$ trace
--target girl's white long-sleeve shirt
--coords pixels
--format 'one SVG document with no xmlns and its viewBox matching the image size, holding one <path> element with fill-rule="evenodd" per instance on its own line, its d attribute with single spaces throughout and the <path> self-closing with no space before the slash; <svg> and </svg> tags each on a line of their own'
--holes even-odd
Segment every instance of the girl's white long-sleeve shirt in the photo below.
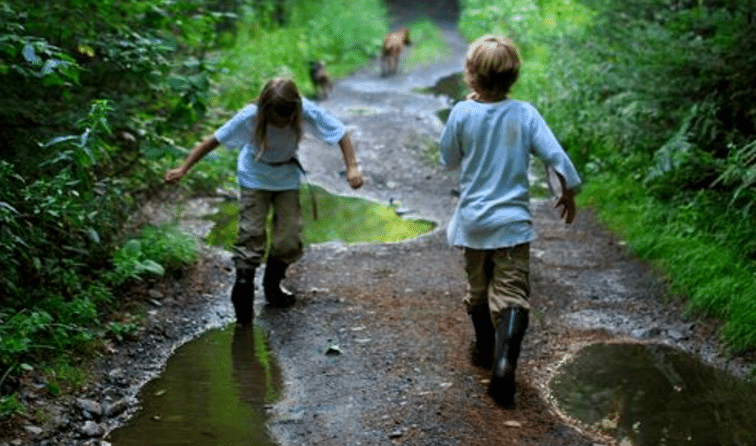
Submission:
<svg viewBox="0 0 756 446">
<path fill-rule="evenodd" d="M 257 159 L 258 148 L 254 140 L 258 108 L 256 104 L 250 104 L 241 110 L 214 133 L 215 138 L 226 147 L 232 149 L 241 148 L 237 163 L 237 178 L 240 186 L 249 189 L 276 191 L 287 190 L 298 190 L 301 172 L 298 165 L 289 161 L 296 157 L 298 146 L 294 130 L 289 126 L 281 128 L 269 124 L 266 130 L 266 136 L 268 140 L 268 149 Z M 344 124 L 315 103 L 302 97 L 302 114 L 303 126 L 328 144 L 335 145 L 344 137 L 346 130 Z"/>
<path fill-rule="evenodd" d="M 532 241 L 535 237 L 529 203 L 528 170 L 532 154 L 564 177 L 568 188 L 578 190 L 581 180 L 574 166 L 539 112 L 529 103 L 507 99 L 491 103 L 468 100 L 457 103 L 453 108 L 443 132 L 440 143 L 441 164 L 448 169 L 460 168 L 460 198 L 447 229 L 448 244 L 475 249 L 499 249 Z"/>
</svg>

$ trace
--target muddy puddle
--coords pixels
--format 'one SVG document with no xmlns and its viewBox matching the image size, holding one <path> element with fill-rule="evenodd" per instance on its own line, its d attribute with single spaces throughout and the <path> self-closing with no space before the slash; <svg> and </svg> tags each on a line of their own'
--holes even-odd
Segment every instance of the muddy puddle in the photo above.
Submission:
<svg viewBox="0 0 756 446">
<path fill-rule="evenodd" d="M 560 409 L 569 416 L 626 444 L 637 446 L 680 445 L 702 446 L 719 445 L 756 445 L 756 384 L 746 382 L 705 364 L 682 351 L 662 344 L 619 344 L 597 344 L 586 346 L 561 366 L 550 383 L 551 393 Z"/>
<path fill-rule="evenodd" d="M 303 186 L 300 192 L 303 226 L 302 238 L 305 245 L 334 241 L 341 241 L 347 243 L 376 242 L 394 242 L 411 239 L 431 231 L 436 227 L 435 223 L 426 220 L 404 218 L 405 211 L 400 203 L 392 203 L 388 206 L 359 198 L 335 195 L 316 185 L 308 184 Z M 236 201 L 229 201 L 218 205 L 218 212 L 208 216 L 215 224 L 207 237 L 207 242 L 213 245 L 231 249 L 236 239 L 238 222 L 238 209 Z"/>
<path fill-rule="evenodd" d="M 447 97 L 450 101 L 449 107 L 443 108 L 436 113 L 440 120 L 445 123 L 448 119 L 451 109 L 455 103 L 464 99 L 470 91 L 464 82 L 463 73 L 454 73 L 441 78 L 431 87 L 419 90 L 421 93 Z"/>
<path fill-rule="evenodd" d="M 111 433 L 108 440 L 113 446 L 145 445 L 156 446 L 192 445 L 197 446 L 220 446 L 224 445 L 271 446 L 275 444 L 268 435 L 265 425 L 267 418 L 264 405 L 274 402 L 281 388 L 280 371 L 268 355 L 265 339 L 262 330 L 234 325 L 225 328 L 212 330 L 177 349 L 168 361 L 164 373 L 144 386 L 139 395 L 140 409 L 127 424 Z"/>
</svg>

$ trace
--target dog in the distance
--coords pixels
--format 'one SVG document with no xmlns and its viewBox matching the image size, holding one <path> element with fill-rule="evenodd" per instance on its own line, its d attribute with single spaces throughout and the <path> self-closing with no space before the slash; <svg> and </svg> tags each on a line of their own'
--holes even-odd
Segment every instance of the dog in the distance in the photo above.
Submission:
<svg viewBox="0 0 756 446">
<path fill-rule="evenodd" d="M 326 71 L 324 62 L 320 61 L 310 61 L 310 77 L 314 87 L 316 95 L 318 99 L 326 99 L 331 92 L 332 88 L 332 83 Z"/>
<path fill-rule="evenodd" d="M 395 74 L 397 70 L 400 54 L 406 45 L 411 45 L 410 36 L 410 31 L 406 27 L 400 29 L 397 31 L 386 35 L 383 42 L 380 59 L 381 65 L 381 76 L 389 76 Z"/>
</svg>

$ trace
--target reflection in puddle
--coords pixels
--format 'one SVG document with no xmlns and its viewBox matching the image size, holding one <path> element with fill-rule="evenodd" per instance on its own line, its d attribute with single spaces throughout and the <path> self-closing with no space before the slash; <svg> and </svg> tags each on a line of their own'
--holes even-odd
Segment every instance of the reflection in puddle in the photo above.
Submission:
<svg viewBox="0 0 756 446">
<path fill-rule="evenodd" d="M 470 90 L 464 82 L 463 73 L 455 73 L 439 79 L 434 86 L 421 90 L 422 93 L 433 94 L 439 96 L 445 96 L 449 98 L 452 106 L 466 97 Z M 442 122 L 446 122 L 451 111 L 451 107 L 438 110 L 437 115 Z"/>
<path fill-rule="evenodd" d="M 429 232 L 435 228 L 436 224 L 427 220 L 402 218 L 398 209 L 378 203 L 354 197 L 345 197 L 332 194 L 320 187 L 310 184 L 300 190 L 301 214 L 304 228 L 302 235 L 303 241 L 306 245 L 332 241 L 341 241 L 347 243 L 374 242 L 394 242 L 411 239 Z M 219 204 L 219 213 L 208 216 L 216 223 L 207 238 L 207 243 L 231 249 L 237 238 L 238 212 L 238 204 L 234 201 Z M 313 220 L 312 198 L 317 201 L 318 218 Z"/>
<path fill-rule="evenodd" d="M 115 446 L 143 445 L 158 446 L 188 445 L 201 446 L 237 445 L 242 446 L 266 446 L 275 444 L 266 433 L 264 404 L 272 402 L 280 388 L 278 372 L 268 357 L 262 332 L 249 326 L 232 325 L 222 330 L 212 330 L 179 348 L 170 358 L 162 375 L 145 385 L 139 395 L 141 409 L 126 425 L 112 433 L 108 441 Z"/>
<path fill-rule="evenodd" d="M 559 369 L 550 386 L 559 407 L 568 414 L 613 436 L 619 441 L 629 439 L 634 446 L 678 445 L 756 445 L 756 385 L 738 379 L 724 372 L 704 364 L 682 351 L 663 345 L 617 344 L 595 344 L 585 347 Z"/>
</svg>

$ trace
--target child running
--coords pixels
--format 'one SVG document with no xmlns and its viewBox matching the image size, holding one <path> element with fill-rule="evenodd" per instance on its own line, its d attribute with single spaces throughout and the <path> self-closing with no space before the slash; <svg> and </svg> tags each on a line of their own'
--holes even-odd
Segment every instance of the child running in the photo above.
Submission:
<svg viewBox="0 0 756 446">
<path fill-rule="evenodd" d="M 538 111 L 531 104 L 507 98 L 511 88 L 518 78 L 520 66 L 518 51 L 510 40 L 501 36 L 486 35 L 472 43 L 467 52 L 464 78 L 472 93 L 452 109 L 440 141 L 441 163 L 447 169 L 460 168 L 460 198 L 447 229 L 448 243 L 464 249 L 465 266 L 468 282 L 468 291 L 463 302 L 472 320 L 476 337 L 472 350 L 472 360 L 475 365 L 493 368 L 488 392 L 498 404 L 506 407 L 514 405 L 515 387 L 515 371 L 522 341 L 529 322 L 529 244 L 535 237 L 529 205 L 528 171 L 531 152 L 557 173 L 563 189 L 555 207 L 563 206 L 561 215 L 567 223 L 572 223 L 576 212 L 574 198 L 581 181 L 571 161 Z"/>
<path fill-rule="evenodd" d="M 303 169 L 296 156 L 305 123 L 309 124 L 323 141 L 330 144 L 339 144 L 346 164 L 346 178 L 352 188 L 361 188 L 362 178 L 351 141 L 343 124 L 315 103 L 301 96 L 293 81 L 283 78 L 274 78 L 264 86 L 256 102 L 245 107 L 213 134 L 195 146 L 181 166 L 167 172 L 164 179 L 168 183 L 175 183 L 185 176 L 193 165 L 221 144 L 231 149 L 240 148 L 237 165 L 237 176 L 240 189 L 238 237 L 232 254 L 237 274 L 231 296 L 238 324 L 250 324 L 254 317 L 254 272 L 262 263 L 267 244 L 266 221 L 269 209 L 273 209 L 273 223 L 270 247 L 263 279 L 263 288 L 267 302 L 274 307 L 291 306 L 295 300 L 294 295 L 279 286 L 289 265 L 299 259 L 303 253 L 299 196 L 300 176 Z"/>
</svg>

